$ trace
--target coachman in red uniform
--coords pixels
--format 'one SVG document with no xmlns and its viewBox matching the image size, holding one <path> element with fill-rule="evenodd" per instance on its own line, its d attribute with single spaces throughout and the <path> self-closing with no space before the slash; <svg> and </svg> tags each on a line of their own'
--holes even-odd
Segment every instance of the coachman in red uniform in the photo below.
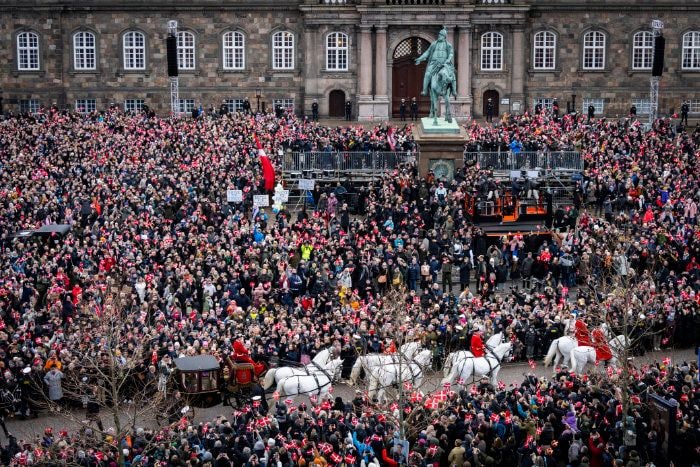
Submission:
<svg viewBox="0 0 700 467">
<path fill-rule="evenodd" d="M 472 354 L 476 357 L 484 357 L 485 353 L 485 348 L 480 332 L 475 332 L 472 336 L 470 345 Z"/>
<path fill-rule="evenodd" d="M 591 336 L 586 324 L 581 319 L 576 319 L 574 329 L 574 335 L 578 343 L 578 346 L 588 346 L 593 347 Z"/>
<path fill-rule="evenodd" d="M 249 363 L 253 365 L 256 376 L 261 376 L 265 371 L 265 365 L 262 363 L 257 363 L 251 358 L 248 350 L 242 342 L 236 340 L 233 344 L 233 349 L 234 353 L 233 358 L 234 362 L 239 363 Z"/>
<path fill-rule="evenodd" d="M 612 359 L 613 355 L 611 350 L 606 340 L 605 335 L 602 329 L 597 328 L 592 331 L 593 345 L 596 351 L 596 360 L 601 361 L 606 361 Z"/>
</svg>

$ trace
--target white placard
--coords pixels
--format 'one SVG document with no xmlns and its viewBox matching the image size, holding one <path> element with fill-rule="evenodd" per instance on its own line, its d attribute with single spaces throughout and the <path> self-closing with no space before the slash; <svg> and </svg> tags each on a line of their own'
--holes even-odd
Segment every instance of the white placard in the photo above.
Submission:
<svg viewBox="0 0 700 467">
<path fill-rule="evenodd" d="M 288 190 L 281 190 L 275 195 L 275 199 L 279 194 L 279 201 L 283 203 L 287 203 L 289 198 L 289 195 L 290 191 Z"/>
<path fill-rule="evenodd" d="M 253 206 L 256 207 L 265 207 L 269 206 L 269 196 L 267 195 L 254 195 L 253 198 Z"/>
<path fill-rule="evenodd" d="M 300 190 L 313 191 L 315 187 L 315 180 L 311 179 L 299 179 L 299 188 Z"/>
<path fill-rule="evenodd" d="M 243 195 L 242 190 L 227 190 L 227 202 L 230 202 L 239 203 L 243 201 Z"/>
<path fill-rule="evenodd" d="M 500 103 L 502 105 L 509 105 L 510 103 L 510 99 L 508 98 L 501 98 Z"/>
</svg>

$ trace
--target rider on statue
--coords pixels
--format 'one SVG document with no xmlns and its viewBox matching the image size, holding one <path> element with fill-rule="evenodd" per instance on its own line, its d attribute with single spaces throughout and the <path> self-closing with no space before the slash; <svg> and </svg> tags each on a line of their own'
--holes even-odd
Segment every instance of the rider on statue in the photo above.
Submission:
<svg viewBox="0 0 700 467">
<path fill-rule="evenodd" d="M 437 117 L 440 96 L 445 99 L 446 111 L 445 120 L 451 123 L 451 109 L 449 103 L 450 94 L 456 97 L 456 83 L 454 63 L 454 48 L 447 40 L 447 30 L 443 28 L 439 33 L 436 41 L 432 43 L 426 51 L 414 61 L 416 65 L 424 61 L 428 62 L 427 68 L 424 77 L 423 85 L 421 94 L 425 96 L 430 94 L 431 104 L 431 108 L 430 117 Z"/>
</svg>

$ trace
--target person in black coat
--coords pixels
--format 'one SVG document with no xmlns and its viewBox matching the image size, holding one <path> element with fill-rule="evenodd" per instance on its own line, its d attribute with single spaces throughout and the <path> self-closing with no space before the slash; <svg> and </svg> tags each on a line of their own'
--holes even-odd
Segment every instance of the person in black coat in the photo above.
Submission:
<svg viewBox="0 0 700 467">
<path fill-rule="evenodd" d="M 407 107 L 405 99 L 402 98 L 400 104 L 399 113 L 400 111 L 400 117 L 401 121 L 406 121 L 406 113 Z"/>
</svg>

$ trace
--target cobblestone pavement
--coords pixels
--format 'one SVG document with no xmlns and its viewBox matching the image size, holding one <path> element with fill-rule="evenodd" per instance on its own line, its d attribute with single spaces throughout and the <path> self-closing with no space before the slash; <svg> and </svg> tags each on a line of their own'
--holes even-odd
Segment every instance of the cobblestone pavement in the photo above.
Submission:
<svg viewBox="0 0 700 467">
<path fill-rule="evenodd" d="M 20 440 L 30 440 L 42 435 L 45 427 L 52 427 L 56 433 L 60 429 L 75 430 L 77 425 L 60 416 L 43 414 L 36 419 L 27 420 L 7 419 L 7 427 Z M 507 385 L 518 384 L 522 381 L 524 373 L 533 373 L 539 377 L 551 375 L 551 368 L 545 369 L 541 360 L 536 363 L 534 371 L 525 363 L 505 364 L 499 374 L 499 379 Z M 667 350 L 648 353 L 643 357 L 637 357 L 636 363 L 640 365 L 654 361 L 660 361 L 666 357 L 671 357 L 674 362 L 687 361 L 694 361 L 696 357 L 692 349 L 683 350 Z M 219 414 L 230 416 L 233 409 L 220 405 L 209 408 L 196 408 L 195 422 L 212 420 Z M 422 390 L 427 393 L 440 388 L 441 372 L 433 372 L 425 380 Z M 353 397 L 355 388 L 342 383 L 334 385 L 334 396 L 340 396 L 347 400 Z M 155 427 L 156 423 L 153 417 L 144 419 L 140 426 Z M 308 404 L 308 398 L 304 396 L 297 398 L 297 404 L 303 401 Z M 110 423 L 103 414 L 104 427 L 109 427 Z M 0 440 L 5 441 L 4 435 L 0 433 Z M 82 411 L 78 410 L 74 412 L 81 415 Z"/>
</svg>

